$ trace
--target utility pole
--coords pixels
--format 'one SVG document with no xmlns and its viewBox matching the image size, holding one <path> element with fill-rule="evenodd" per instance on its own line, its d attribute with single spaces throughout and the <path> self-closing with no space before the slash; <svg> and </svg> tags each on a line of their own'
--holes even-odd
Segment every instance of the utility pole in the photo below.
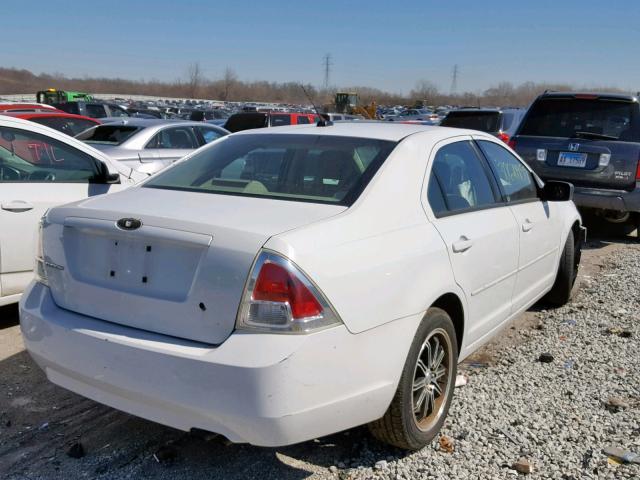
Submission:
<svg viewBox="0 0 640 480">
<path fill-rule="evenodd" d="M 331 55 L 332 54 L 328 53 L 323 57 L 324 75 L 324 88 L 326 91 L 329 87 L 330 75 L 330 71 L 331 67 L 333 64 L 331 60 Z"/>
<path fill-rule="evenodd" d="M 455 94 L 457 90 L 457 84 L 459 72 L 459 68 L 457 64 L 455 64 L 453 68 L 452 75 L 452 79 L 450 91 L 451 94 Z"/>
</svg>

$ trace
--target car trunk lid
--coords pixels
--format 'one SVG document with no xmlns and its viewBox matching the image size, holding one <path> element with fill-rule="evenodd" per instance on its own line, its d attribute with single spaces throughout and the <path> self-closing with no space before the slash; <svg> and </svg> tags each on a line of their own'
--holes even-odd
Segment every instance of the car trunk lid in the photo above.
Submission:
<svg viewBox="0 0 640 480">
<path fill-rule="evenodd" d="M 100 319 L 149 331 L 212 344 L 221 344 L 233 330 L 238 307 L 253 260 L 264 243 L 272 236 L 341 213 L 346 207 L 143 188 L 134 188 L 120 193 L 53 210 L 44 231 L 47 272 L 54 300 L 60 307 Z"/>
</svg>

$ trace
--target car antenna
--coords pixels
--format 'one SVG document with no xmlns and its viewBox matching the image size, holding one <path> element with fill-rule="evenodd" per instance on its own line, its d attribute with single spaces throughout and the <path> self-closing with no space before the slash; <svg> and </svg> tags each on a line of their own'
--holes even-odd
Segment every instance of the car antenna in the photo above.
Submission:
<svg viewBox="0 0 640 480">
<path fill-rule="evenodd" d="M 312 105 L 319 119 L 316 125 L 319 127 L 333 126 L 333 123 L 331 120 L 327 119 L 322 115 L 320 113 L 314 102 L 302 83 L 300 85 L 308 100 Z"/>
</svg>

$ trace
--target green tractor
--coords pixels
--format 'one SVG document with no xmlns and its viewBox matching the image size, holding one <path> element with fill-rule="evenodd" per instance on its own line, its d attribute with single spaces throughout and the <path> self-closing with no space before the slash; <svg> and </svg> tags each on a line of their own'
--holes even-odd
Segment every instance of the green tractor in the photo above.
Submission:
<svg viewBox="0 0 640 480">
<path fill-rule="evenodd" d="M 89 94 L 81 92 L 57 90 L 58 89 L 50 88 L 46 90 L 38 91 L 36 95 L 36 102 L 44 104 L 53 104 L 77 101 L 92 101 L 93 97 Z"/>
</svg>

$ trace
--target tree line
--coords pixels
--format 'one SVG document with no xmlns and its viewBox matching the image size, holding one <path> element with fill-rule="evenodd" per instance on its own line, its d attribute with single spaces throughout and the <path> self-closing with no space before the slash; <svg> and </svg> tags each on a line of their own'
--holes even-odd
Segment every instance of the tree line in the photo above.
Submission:
<svg viewBox="0 0 640 480">
<path fill-rule="evenodd" d="M 202 98 L 229 101 L 247 101 L 295 104 L 308 104 L 309 100 L 298 82 L 242 81 L 232 69 L 227 68 L 219 78 L 206 78 L 202 72 L 199 63 L 192 63 L 186 70 L 184 77 L 171 82 L 155 80 L 132 80 L 120 78 L 73 78 L 60 73 L 48 74 L 36 74 L 26 69 L 0 68 L 0 94 L 12 94 L 31 93 L 48 88 L 82 91 L 95 94 L 110 93 L 122 95 L 147 95 L 161 97 Z M 408 94 L 393 93 L 370 87 L 353 85 L 340 88 L 320 89 L 311 85 L 303 85 L 309 96 L 318 104 L 330 103 L 337 90 L 357 92 L 364 103 L 375 102 L 380 105 L 411 105 L 421 102 L 432 105 L 485 106 L 526 106 L 538 95 L 545 90 L 565 91 L 577 89 L 574 85 L 566 84 L 528 82 L 517 85 L 507 82 L 501 82 L 483 91 L 454 93 L 443 93 L 429 80 L 419 80 Z M 585 91 L 606 91 L 621 92 L 619 88 L 611 87 L 578 88 Z"/>
</svg>

